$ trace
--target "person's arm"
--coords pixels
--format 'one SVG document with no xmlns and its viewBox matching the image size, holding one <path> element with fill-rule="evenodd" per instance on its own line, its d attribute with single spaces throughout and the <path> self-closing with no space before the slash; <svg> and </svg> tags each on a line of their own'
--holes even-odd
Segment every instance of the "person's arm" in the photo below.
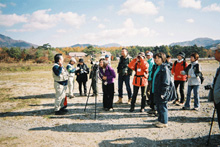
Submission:
<svg viewBox="0 0 220 147">
<path fill-rule="evenodd" d="M 76 69 L 77 68 L 73 68 L 70 66 L 68 64 L 66 68 L 69 73 L 75 73 Z"/>
<path fill-rule="evenodd" d="M 108 71 L 109 69 L 110 74 L 111 75 L 107 76 L 107 80 L 111 79 L 116 77 L 116 75 L 113 69 L 113 67 L 112 69 L 109 65 L 108 67 Z"/>
<path fill-rule="evenodd" d="M 128 66 L 131 70 L 135 70 L 135 66 L 137 59 L 136 58 L 132 60 L 128 65 Z"/>
<path fill-rule="evenodd" d="M 174 75 L 175 73 L 174 74 L 175 70 L 174 67 L 175 69 L 174 65 L 175 67 L 175 61 L 174 64 L 172 66 L 171 74 Z"/>
<path fill-rule="evenodd" d="M 146 59 L 140 58 L 140 61 L 142 66 L 141 67 L 145 74 L 149 74 L 148 73 L 149 64 L 144 60 Z"/>
<path fill-rule="evenodd" d="M 217 105 L 220 100 L 220 75 L 218 75 L 218 76 L 215 83 L 214 88 L 214 100 Z"/>
<path fill-rule="evenodd" d="M 53 67 L 53 71 L 56 76 L 59 76 L 60 75 L 62 71 L 62 67 L 57 65 L 56 65 Z"/>
<path fill-rule="evenodd" d="M 163 72 L 163 73 L 161 81 L 161 88 L 162 86 L 161 91 L 161 96 L 163 99 L 166 95 L 169 89 L 171 77 L 170 76 L 169 70 L 166 66 L 165 69 Z"/>
</svg>

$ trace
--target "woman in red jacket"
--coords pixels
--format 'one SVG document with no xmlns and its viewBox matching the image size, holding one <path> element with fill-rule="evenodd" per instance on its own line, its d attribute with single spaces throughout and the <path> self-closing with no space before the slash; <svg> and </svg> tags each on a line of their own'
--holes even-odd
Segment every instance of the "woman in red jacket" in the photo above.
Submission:
<svg viewBox="0 0 220 147">
<path fill-rule="evenodd" d="M 141 88 L 141 94 L 142 98 L 141 103 L 141 107 L 140 112 L 144 112 L 146 97 L 146 89 L 148 82 L 147 78 L 148 76 L 148 64 L 146 60 L 145 62 L 145 55 L 142 51 L 141 53 L 139 53 L 137 57 L 130 62 L 128 66 L 129 68 L 135 71 L 135 75 L 133 79 L 133 95 L 131 105 L 130 112 L 133 112 L 134 110 L 136 99 L 138 92 L 140 86 Z"/>
</svg>

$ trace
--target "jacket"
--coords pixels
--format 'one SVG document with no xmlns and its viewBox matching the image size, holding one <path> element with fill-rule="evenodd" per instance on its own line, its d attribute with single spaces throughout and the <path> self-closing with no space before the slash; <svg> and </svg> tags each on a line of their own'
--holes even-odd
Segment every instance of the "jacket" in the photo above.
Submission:
<svg viewBox="0 0 220 147">
<path fill-rule="evenodd" d="M 200 71 L 202 70 L 200 68 L 197 60 L 196 62 L 194 62 L 188 65 L 186 69 L 181 73 L 184 75 L 190 75 L 191 77 L 192 78 L 188 78 L 188 85 L 191 86 L 196 85 L 200 85 L 201 83 L 201 81 L 199 77 L 201 73 Z"/>
<path fill-rule="evenodd" d="M 183 72 L 184 68 L 185 70 L 188 65 L 187 62 L 183 61 L 179 63 L 178 61 L 175 66 L 175 63 L 173 64 L 171 73 L 174 74 L 172 73 L 176 74 L 174 76 L 174 80 L 177 81 L 186 81 L 187 79 L 187 75 L 182 75 L 181 72 L 182 70 Z M 182 66 L 184 66 L 183 62 L 185 62 L 185 67 Z M 178 77 L 179 75 L 180 77 L 181 78 Z"/>
<path fill-rule="evenodd" d="M 156 76 L 154 84 L 154 103 L 167 103 L 169 101 L 173 100 L 177 97 L 174 84 L 173 83 L 171 80 L 171 76 L 170 71 L 165 63 L 164 62 L 161 66 L 160 64 L 160 69 Z M 153 66 L 152 79 L 157 68 L 157 65 L 155 65 Z"/>
<path fill-rule="evenodd" d="M 76 68 L 74 68 L 74 65 L 70 64 L 68 64 L 66 68 L 69 74 L 69 77 L 74 77 L 75 75 Z"/>
<path fill-rule="evenodd" d="M 213 87 L 214 85 L 213 90 L 214 100 L 215 104 L 218 104 L 220 101 L 220 66 L 217 70 L 216 75 L 214 80 L 214 84 Z"/>
<path fill-rule="evenodd" d="M 151 59 L 150 59 L 147 61 L 149 65 L 148 72 L 149 74 L 148 81 L 152 81 L 151 74 L 152 74 L 152 70 L 154 63 L 154 61 L 152 57 Z"/>
<path fill-rule="evenodd" d="M 56 63 L 55 63 L 52 69 L 53 70 L 53 74 L 54 82 L 56 82 L 60 84 L 65 86 L 66 84 L 67 86 L 68 78 L 68 72 L 64 69 L 63 65 L 62 67 L 58 65 L 60 64 Z"/>
<path fill-rule="evenodd" d="M 144 87 L 142 86 L 147 86 L 148 82 L 147 77 L 149 64 L 148 66 L 147 60 L 146 62 L 145 60 L 141 58 L 139 62 L 137 62 L 137 59 L 133 59 L 129 64 L 128 67 L 136 72 L 135 73 L 133 80 L 133 84 L 134 86 L 138 86 L 139 88 L 139 86 Z"/>
<path fill-rule="evenodd" d="M 117 69 L 117 73 L 122 76 L 126 75 L 126 74 L 130 76 L 131 74 L 132 76 L 132 71 L 128 66 L 129 62 L 130 64 L 131 58 L 128 54 L 125 59 L 122 55 L 120 58 L 119 65 L 118 63 Z"/>
<path fill-rule="evenodd" d="M 80 67 L 78 68 L 80 69 L 75 72 L 77 76 L 76 80 L 79 82 L 84 82 L 88 81 L 88 77 L 87 74 L 89 74 L 89 69 L 85 63 L 83 63 L 83 65 L 78 64 L 77 67 Z M 79 76 L 78 74 L 79 72 Z"/>
<path fill-rule="evenodd" d="M 114 79 L 116 76 L 115 71 L 112 69 L 114 68 L 112 68 L 108 65 L 107 65 L 104 72 L 103 68 L 100 67 L 99 70 L 99 72 L 100 70 L 99 75 L 102 80 L 103 76 L 107 76 L 107 84 L 111 84 L 114 83 Z"/>
</svg>

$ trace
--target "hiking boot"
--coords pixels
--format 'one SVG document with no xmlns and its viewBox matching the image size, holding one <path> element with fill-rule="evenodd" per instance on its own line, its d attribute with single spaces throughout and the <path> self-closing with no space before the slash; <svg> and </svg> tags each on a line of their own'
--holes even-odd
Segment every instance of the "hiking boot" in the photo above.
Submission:
<svg viewBox="0 0 220 147">
<path fill-rule="evenodd" d="M 175 104 L 179 103 L 179 100 L 175 100 L 174 99 L 173 104 Z"/>
<path fill-rule="evenodd" d="M 182 110 L 190 110 L 190 107 L 182 107 Z"/>
<path fill-rule="evenodd" d="M 130 106 L 132 99 L 132 98 L 129 98 L 128 103 Z"/>
<path fill-rule="evenodd" d="M 70 99 L 76 97 L 73 95 L 69 95 L 69 97 Z"/>
<path fill-rule="evenodd" d="M 109 109 L 110 112 L 114 112 L 114 109 L 112 108 Z"/>
<path fill-rule="evenodd" d="M 194 108 L 191 110 L 199 111 L 199 108 Z"/>
<path fill-rule="evenodd" d="M 144 109 L 140 109 L 140 112 L 144 112 L 145 110 Z"/>
<path fill-rule="evenodd" d="M 117 104 L 122 104 L 122 98 L 120 96 L 118 100 L 116 103 Z"/>
<path fill-rule="evenodd" d="M 168 127 L 168 124 L 164 124 L 164 123 L 159 122 L 154 125 L 159 128 L 163 128 Z"/>
<path fill-rule="evenodd" d="M 133 112 L 134 110 L 134 108 L 130 108 L 130 110 L 128 111 Z"/>
</svg>

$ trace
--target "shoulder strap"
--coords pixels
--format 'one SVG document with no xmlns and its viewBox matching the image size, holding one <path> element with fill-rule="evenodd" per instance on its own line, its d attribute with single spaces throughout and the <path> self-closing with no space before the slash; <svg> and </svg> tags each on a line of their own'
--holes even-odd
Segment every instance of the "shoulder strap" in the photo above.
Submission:
<svg viewBox="0 0 220 147">
<path fill-rule="evenodd" d="M 139 63 L 135 63 L 135 73 L 137 70 L 137 64 Z"/>
</svg>

